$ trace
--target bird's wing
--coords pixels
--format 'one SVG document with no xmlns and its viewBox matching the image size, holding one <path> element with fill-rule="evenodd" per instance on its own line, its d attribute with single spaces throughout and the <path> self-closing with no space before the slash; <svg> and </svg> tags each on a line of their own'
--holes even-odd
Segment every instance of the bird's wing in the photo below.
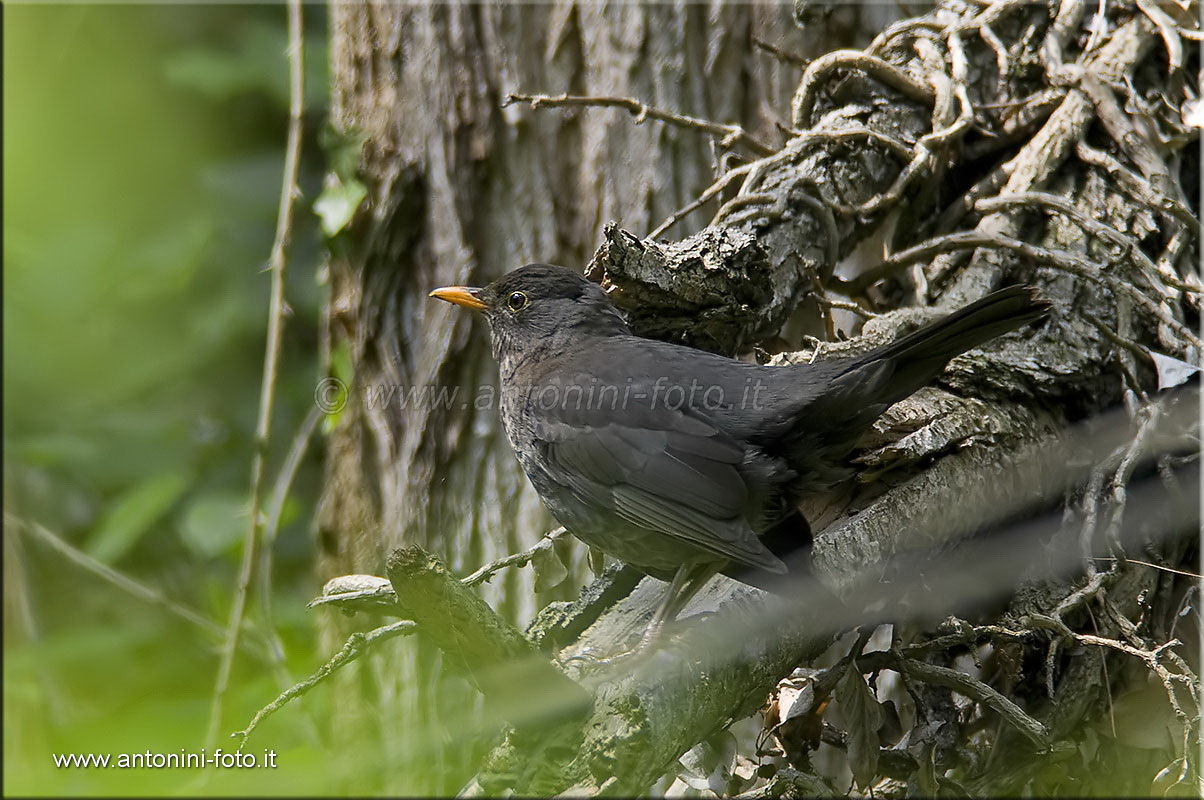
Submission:
<svg viewBox="0 0 1204 800">
<path fill-rule="evenodd" d="M 605 407 L 534 415 L 534 436 L 545 451 L 551 477 L 588 503 L 603 507 L 630 524 L 672 536 L 699 548 L 746 565 L 778 573 L 787 571 L 785 565 L 763 544 L 748 522 L 749 488 L 739 468 L 744 459 L 744 448 L 704 419 L 663 407 L 656 409 L 645 406 L 623 408 L 621 414 Z"/>
</svg>

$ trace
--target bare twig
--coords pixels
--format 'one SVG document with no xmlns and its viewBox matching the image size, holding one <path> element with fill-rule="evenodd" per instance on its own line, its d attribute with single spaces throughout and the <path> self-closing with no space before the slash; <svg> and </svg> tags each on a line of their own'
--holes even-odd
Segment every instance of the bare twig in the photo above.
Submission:
<svg viewBox="0 0 1204 800">
<path fill-rule="evenodd" d="M 1204 349 L 1204 342 L 1186 326 L 1168 315 L 1165 309 L 1130 282 L 1105 275 L 1097 264 L 1076 253 L 1043 247 L 1006 236 L 978 231 L 966 231 L 933 238 L 901 252 L 893 254 L 876 267 L 870 269 L 846 283 L 848 291 L 855 294 L 860 293 L 877 281 L 912 263 L 929 259 L 937 254 L 989 247 L 1010 250 L 1041 263 L 1102 284 L 1110 289 L 1129 295 L 1153 316 L 1173 330 L 1198 349 Z"/>
<path fill-rule="evenodd" d="M 1078 313 L 1098 329 L 1112 343 L 1149 362 L 1149 353 L 1142 346 L 1132 339 L 1120 335 L 1112 329 L 1103 321 L 1089 312 L 1083 310 Z M 1132 384 L 1135 391 L 1141 391 L 1134 375 Z"/>
<path fill-rule="evenodd" d="M 941 69 L 944 60 L 930 41 L 920 39 L 916 44 L 917 51 L 932 66 L 929 77 L 935 91 L 933 131 L 921 137 L 916 143 L 909 163 L 896 177 L 889 189 L 852 209 L 838 209 L 845 213 L 868 216 L 896 204 L 916 178 L 932 168 L 938 152 L 953 139 L 961 135 L 973 122 L 973 108 L 965 88 L 966 60 L 958 37 L 952 33 L 949 39 L 951 56 L 954 63 L 952 80 Z M 954 98 L 960 109 L 955 119 L 946 121 L 947 115 L 951 114 Z"/>
<path fill-rule="evenodd" d="M 258 548 L 264 527 L 261 508 L 264 473 L 269 442 L 275 387 L 285 314 L 284 286 L 295 199 L 299 193 L 297 181 L 299 166 L 304 95 L 303 90 L 302 13 L 300 0 L 288 0 L 290 84 L 290 111 L 284 170 L 275 237 L 269 262 L 272 281 L 267 342 L 265 347 L 264 370 L 256 431 L 255 452 L 252 460 L 250 521 L 244 543 L 237 588 L 232 605 L 213 693 L 206 741 L 208 748 L 214 745 L 222 723 L 224 700 L 237 650 Z"/>
<path fill-rule="evenodd" d="M 378 628 L 366 634 L 357 632 L 351 635 L 339 652 L 310 677 L 286 690 L 270 703 L 256 713 L 247 727 L 230 735 L 240 739 L 237 750 L 241 752 L 251 734 L 260 723 L 293 700 L 305 694 L 338 670 L 355 661 L 372 647 L 396 637 L 413 633 L 418 628 L 413 621 L 402 620 Z"/>
<path fill-rule="evenodd" d="M 1105 239 L 1121 248 L 1123 254 L 1133 259 L 1139 266 L 1144 267 L 1149 275 L 1171 287 L 1198 294 L 1204 291 L 1204 286 L 1194 281 L 1185 281 L 1173 274 L 1172 270 L 1164 265 L 1155 264 L 1140 248 L 1139 242 L 1131 235 L 1086 215 L 1065 198 L 1046 192 L 1031 191 L 1002 194 L 977 200 L 974 204 L 976 210 L 987 213 L 1008 207 L 1037 205 L 1064 215 L 1085 231 Z"/>
<path fill-rule="evenodd" d="M 323 605 L 333 605 L 348 613 L 364 610 L 401 615 L 403 611 L 399 605 L 397 595 L 388 579 L 376 576 L 359 574 L 339 576 L 330 580 L 324 585 L 322 595 L 309 602 L 306 607 L 311 608 Z M 489 580 L 495 573 L 512 566 L 525 566 L 541 552 L 552 546 L 553 542 L 567 534 L 566 528 L 560 527 L 547 533 L 529 549 L 502 557 L 484 565 L 468 576 L 459 580 L 464 586 L 470 587 Z"/>
<path fill-rule="evenodd" d="M 910 658 L 918 658 L 937 651 L 946 650 L 954 646 L 974 644 L 986 640 L 1001 642 L 1023 642 L 1033 635 L 1033 631 L 1012 629 L 998 625 L 980 625 L 976 626 L 964 621 L 951 618 L 948 622 L 952 622 L 958 628 L 955 632 L 941 635 L 931 639 L 902 646 L 899 650 L 903 656 Z"/>
<path fill-rule="evenodd" d="M 1198 239 L 1201 232 L 1201 223 L 1191 211 L 1178 200 L 1162 193 L 1145 178 L 1135 173 L 1110 154 L 1079 141 L 1076 147 L 1076 153 L 1083 162 L 1100 168 L 1116 179 L 1115 184 L 1119 187 L 1126 190 L 1139 202 L 1186 225 Z"/>
<path fill-rule="evenodd" d="M 285 503 L 313 433 L 323 415 L 320 409 L 315 406 L 308 413 L 294 439 L 276 480 L 272 501 L 263 533 L 263 543 L 260 549 L 260 563 L 258 568 L 259 588 L 259 601 L 264 629 L 278 675 L 284 685 L 292 682 L 291 676 L 287 674 L 283 642 L 277 632 L 273 620 L 271 583 L 272 579 L 272 563 L 274 548 Z"/>
<path fill-rule="evenodd" d="M 994 31 L 989 24 L 984 23 L 978 26 L 978 32 L 980 37 L 995 53 L 999 78 L 997 83 L 999 95 L 1002 99 L 1006 79 L 1010 72 L 1010 59 L 1007 48 Z"/>
<path fill-rule="evenodd" d="M 1115 566 L 1107 571 L 1093 573 L 1088 579 L 1085 584 L 1064 597 L 1058 604 L 1049 618 L 1038 614 L 1030 615 L 1030 623 L 1034 626 L 1056 631 L 1065 637 L 1070 637 L 1069 629 L 1063 620 L 1068 614 L 1094 600 L 1120 577 L 1119 568 Z"/>
<path fill-rule="evenodd" d="M 1113 475 L 1110 485 L 1112 504 L 1106 536 L 1114 546 L 1114 552 L 1119 552 L 1119 543 L 1118 534 L 1123 516 L 1127 497 L 1126 487 L 1130 480 L 1140 458 L 1144 453 L 1161 416 L 1161 410 L 1158 405 L 1144 404 L 1138 411 L 1139 419 L 1138 429 L 1126 448 L 1120 463 Z"/>
<path fill-rule="evenodd" d="M 1063 50 L 1066 44 L 1078 31 L 1085 4 L 1084 0 L 1061 0 L 1055 4 L 1058 10 L 1052 25 L 1047 30 L 1045 39 L 1039 53 L 1040 58 L 1051 81 L 1056 82 L 1057 75 L 1064 64 Z"/>
<path fill-rule="evenodd" d="M 947 27 L 945 23 L 928 17 L 921 17 L 901 20 L 890 25 L 882 33 L 878 34 L 867 48 L 865 52 L 875 55 L 879 55 L 891 45 L 895 39 L 907 34 L 913 34 L 917 31 L 925 31 L 935 33 L 944 31 Z"/>
<path fill-rule="evenodd" d="M 759 216 L 775 216 L 772 212 L 764 210 L 767 207 L 771 208 L 780 203 L 780 198 L 776 195 L 767 193 L 759 194 L 749 194 L 741 193 L 725 203 L 717 210 L 710 224 L 716 227 L 721 221 L 729 225 L 733 225 L 750 217 Z M 742 214 L 733 213 L 743 210 Z"/>
<path fill-rule="evenodd" d="M 801 67 L 805 67 L 809 62 L 807 58 L 780 48 L 767 41 L 753 35 L 752 43 L 757 47 L 769 53 L 783 62 Z"/>
<path fill-rule="evenodd" d="M 1174 19 L 1151 0 L 1136 0 L 1136 5 L 1157 27 L 1167 50 L 1168 66 L 1172 72 L 1181 68 L 1184 61 L 1182 45 L 1180 39 L 1180 30 Z"/>
<path fill-rule="evenodd" d="M 1197 580 L 1204 580 L 1204 576 L 1191 572 L 1149 562 L 1130 558 L 1124 558 L 1125 563 L 1141 565 L 1161 571 L 1193 578 Z M 1095 557 L 1095 560 L 1117 562 L 1118 558 L 1107 556 Z"/>
<path fill-rule="evenodd" d="M 766 156 L 773 154 L 776 149 L 756 139 L 738 125 L 725 124 L 688 116 L 650 106 L 632 98 L 610 96 L 560 95 L 556 96 L 509 93 L 503 102 L 503 107 L 520 102 L 526 102 L 534 109 L 542 107 L 612 107 L 624 109 L 636 117 L 637 124 L 649 118 L 682 128 L 698 130 L 721 137 L 723 147 L 734 147 L 742 144 L 757 155 Z"/>
<path fill-rule="evenodd" d="M 466 586 L 473 586 L 488 580 L 499 571 L 510 566 L 525 566 L 540 552 L 552 546 L 554 541 L 567 534 L 565 527 L 559 527 L 544 535 L 535 545 L 524 551 L 503 557 L 484 565 L 470 575 L 460 580 Z"/>
<path fill-rule="evenodd" d="M 1082 502 L 1083 522 L 1079 534 L 1080 551 L 1086 559 L 1084 564 L 1089 580 L 1094 578 L 1096 572 L 1094 562 L 1090 557 L 1093 552 L 1103 488 L 1107 468 L 1106 462 L 1097 465 L 1091 470 L 1087 483 L 1084 489 Z M 1058 613 L 1057 618 L 1061 619 L 1062 615 Z"/>
<path fill-rule="evenodd" d="M 853 125 L 839 130 L 821 130 L 803 131 L 799 135 L 807 146 L 812 146 L 832 142 L 867 139 L 884 146 L 894 155 L 905 161 L 909 161 L 913 154 L 913 149 L 901 140 L 885 132 L 861 126 Z"/>
<path fill-rule="evenodd" d="M 897 651 L 876 651 L 857 658 L 857 668 L 863 671 L 885 668 L 893 669 L 911 678 L 950 689 L 993 709 L 1034 743 L 1043 747 L 1049 744 L 1049 732 L 1043 724 L 1031 717 L 1005 696 L 993 688 L 969 675 L 956 670 L 905 657 Z"/>
<path fill-rule="evenodd" d="M 1112 330 L 1106 323 L 1085 310 L 1080 310 L 1079 314 L 1096 328 L 1106 338 L 1121 349 L 1116 355 L 1116 364 L 1130 393 L 1141 400 L 1145 400 L 1147 396 L 1135 372 L 1135 362 L 1133 358 L 1124 355 L 1140 357 L 1147 364 L 1150 360 L 1150 353 L 1132 339 Z"/>
<path fill-rule="evenodd" d="M 1111 638 L 1088 634 L 1074 633 L 1073 637 L 1075 641 L 1081 644 L 1107 647 L 1133 656 L 1141 659 L 1152 669 L 1157 669 L 1161 667 L 1160 660 L 1165 650 L 1183 644 L 1177 639 L 1173 639 L 1149 650 L 1140 649 Z"/>
<path fill-rule="evenodd" d="M 723 191 L 737 177 L 748 174 L 756 162 L 731 169 L 713 183 L 694 200 L 672 214 L 647 235 L 647 239 L 654 239 L 660 236 L 677 223 Z"/>
<path fill-rule="evenodd" d="M 1180 227 L 1170 238 L 1158 260 L 1158 270 L 1160 274 L 1182 274 L 1190 286 L 1196 286 L 1200 285 L 1198 274 L 1191 262 L 1178 266 L 1182 256 L 1194 242 L 1189 228 Z M 1197 297 L 1196 304 L 1198 308 L 1199 301 Z"/>
<path fill-rule="evenodd" d="M 1080 88 L 1091 100 L 1095 107 L 1097 119 L 1131 162 L 1138 168 L 1145 179 L 1160 193 L 1167 193 L 1173 183 L 1163 157 L 1155 151 L 1151 142 L 1134 124 L 1129 115 L 1122 110 L 1113 90 L 1103 81 L 1086 71 L 1080 78 Z"/>
<path fill-rule="evenodd" d="M 1111 638 L 1075 633 L 1072 638 L 1081 644 L 1107 647 L 1137 657 L 1144 661 L 1148 669 L 1158 677 L 1167 695 L 1169 705 L 1183 729 L 1185 745 L 1194 724 L 1198 721 L 1199 709 L 1199 679 L 1182 658 L 1171 649 L 1182 643 L 1176 638 L 1153 647 L 1146 645 L 1138 633 L 1135 624 L 1125 616 L 1105 597 L 1103 607 L 1111 619 L 1117 623 L 1130 645 Z M 1188 714 L 1179 700 L 1175 687 L 1176 683 L 1185 686 L 1195 708 L 1192 714 Z M 1164 658 L 1179 671 L 1173 673 L 1161 663 Z"/>
<path fill-rule="evenodd" d="M 370 575 L 353 574 L 335 577 L 325 583 L 321 596 L 312 600 L 307 604 L 307 608 L 314 608 L 323 605 L 333 605 L 349 615 L 359 611 L 371 610 L 380 613 L 390 613 L 399 617 L 403 614 L 397 603 L 396 593 L 387 579 Z"/>
</svg>

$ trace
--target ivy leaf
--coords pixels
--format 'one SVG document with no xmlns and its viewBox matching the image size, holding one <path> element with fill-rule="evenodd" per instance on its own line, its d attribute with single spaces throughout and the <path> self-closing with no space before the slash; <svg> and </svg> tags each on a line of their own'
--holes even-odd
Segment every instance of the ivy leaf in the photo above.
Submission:
<svg viewBox="0 0 1204 800">
<path fill-rule="evenodd" d="M 359 206 L 368 194 L 363 184 L 353 178 L 343 181 L 331 176 L 328 180 L 322 192 L 313 204 L 313 209 L 319 218 L 322 230 L 328 238 L 333 238 L 350 222 Z"/>
<path fill-rule="evenodd" d="M 855 781 L 862 787 L 869 786 L 876 775 L 879 751 L 879 730 L 883 723 L 883 711 L 862 675 L 855 666 L 850 665 L 837 685 L 835 693 L 848 727 L 847 736 L 847 752 L 849 764 Z"/>
</svg>

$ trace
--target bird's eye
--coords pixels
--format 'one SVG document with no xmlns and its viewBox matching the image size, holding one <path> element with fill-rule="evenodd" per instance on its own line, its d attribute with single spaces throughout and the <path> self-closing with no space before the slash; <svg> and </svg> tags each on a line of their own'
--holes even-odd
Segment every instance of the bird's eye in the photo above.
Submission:
<svg viewBox="0 0 1204 800">
<path fill-rule="evenodd" d="M 511 293 L 507 299 L 507 304 L 511 311 L 517 312 L 524 308 L 528 303 L 528 296 L 523 292 L 517 291 Z"/>
</svg>

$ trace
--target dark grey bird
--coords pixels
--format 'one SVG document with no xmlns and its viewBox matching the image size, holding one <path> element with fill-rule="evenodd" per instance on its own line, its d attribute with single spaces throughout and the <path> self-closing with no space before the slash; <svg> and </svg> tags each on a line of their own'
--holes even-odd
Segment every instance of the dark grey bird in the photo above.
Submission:
<svg viewBox="0 0 1204 800">
<path fill-rule="evenodd" d="M 486 313 L 501 381 L 501 419 L 516 456 L 553 516 L 579 539 L 672 585 L 644 638 L 649 641 L 703 583 L 721 571 L 752 585 L 769 586 L 788 569 L 783 557 L 810 538 L 797 509 L 800 498 L 850 477 L 848 458 L 857 441 L 885 410 L 933 380 L 953 357 L 1043 316 L 1047 307 L 1026 286 L 1004 288 L 913 333 L 862 356 L 780 367 L 757 366 L 684 346 L 635 336 L 602 288 L 567 268 L 535 264 L 517 269 L 483 288 L 447 287 L 434 290 L 432 296 Z"/>
</svg>

